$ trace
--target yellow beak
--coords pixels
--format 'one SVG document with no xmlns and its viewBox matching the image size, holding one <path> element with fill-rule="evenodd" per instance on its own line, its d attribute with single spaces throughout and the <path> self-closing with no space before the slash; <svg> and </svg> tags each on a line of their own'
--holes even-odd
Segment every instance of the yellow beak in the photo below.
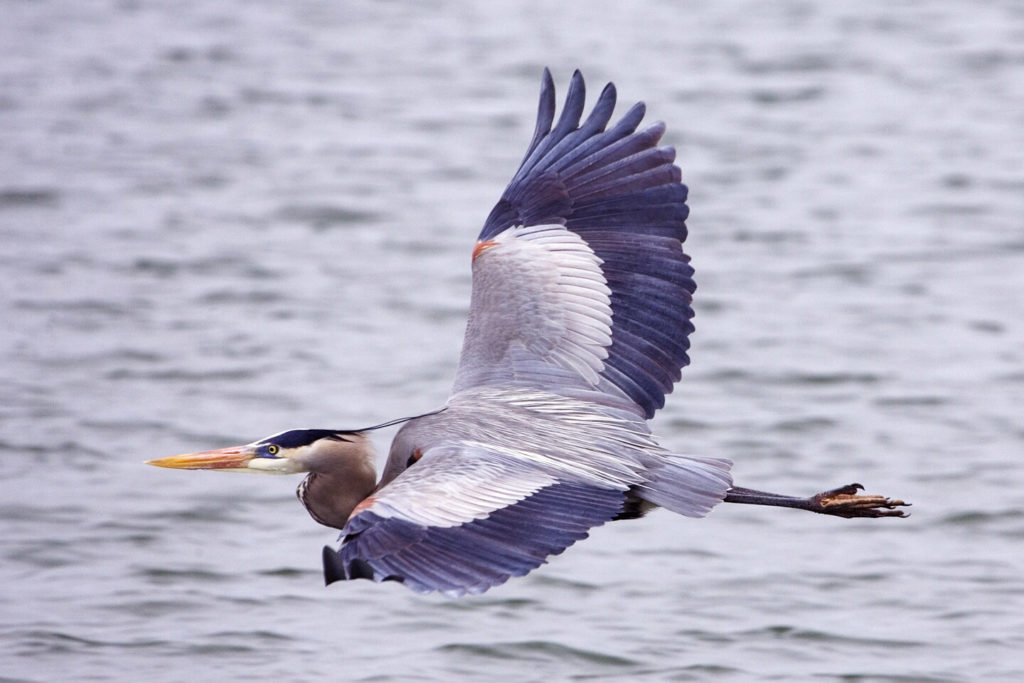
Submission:
<svg viewBox="0 0 1024 683">
<path fill-rule="evenodd" d="M 254 449 L 250 446 L 236 446 L 225 448 L 179 455 L 146 461 L 146 464 L 167 468 L 186 469 L 231 469 L 246 468 L 255 455 Z"/>
</svg>

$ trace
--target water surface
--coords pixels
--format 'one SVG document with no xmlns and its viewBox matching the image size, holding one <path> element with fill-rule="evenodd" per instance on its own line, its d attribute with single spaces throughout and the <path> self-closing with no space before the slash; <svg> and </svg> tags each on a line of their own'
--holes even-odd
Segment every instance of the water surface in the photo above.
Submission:
<svg viewBox="0 0 1024 683">
<path fill-rule="evenodd" d="M 496 679 L 960 681 L 1024 679 L 1024 420 L 1024 11 L 1010 0 L 986 3 L 649 3 L 642 12 L 627 3 L 488 5 L 379 3 L 350 7 L 309 3 L 6 2 L 0 27 L 0 358 L 0 520 L 0 677 L 15 680 L 464 680 Z M 605 526 L 544 568 L 476 598 L 455 601 L 362 582 L 321 586 L 319 549 L 336 534 L 311 522 L 294 498 L 292 478 L 163 471 L 141 465 L 143 459 L 250 440 L 294 426 L 358 427 L 439 406 L 451 385 L 469 294 L 469 249 L 480 225 L 520 158 L 532 130 L 540 71 L 550 65 L 562 93 L 573 68 L 582 68 L 593 93 L 614 78 L 623 104 L 645 98 L 652 120 L 665 119 L 691 194 L 690 240 L 699 282 L 692 364 L 656 424 L 664 444 L 681 451 L 733 458 L 739 484 L 800 494 L 854 481 L 915 503 L 910 520 L 835 520 L 789 511 L 723 506 L 699 522 L 658 512 L 643 521 Z"/>
</svg>

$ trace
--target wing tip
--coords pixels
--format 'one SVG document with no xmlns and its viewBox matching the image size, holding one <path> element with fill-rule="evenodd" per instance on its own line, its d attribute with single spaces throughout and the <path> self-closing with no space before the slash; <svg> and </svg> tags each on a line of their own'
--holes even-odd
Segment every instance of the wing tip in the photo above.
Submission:
<svg viewBox="0 0 1024 683">
<path fill-rule="evenodd" d="M 358 558 L 351 559 L 347 564 L 344 563 L 339 553 L 329 546 L 323 546 L 322 557 L 325 586 L 329 586 L 334 582 L 357 579 L 367 579 L 375 582 L 394 581 L 404 584 L 404 577 L 392 575 L 383 576 L 377 572 L 369 562 Z"/>
<path fill-rule="evenodd" d="M 346 574 L 335 551 L 329 546 L 324 546 L 322 552 L 322 561 L 325 586 L 328 586 L 335 582 L 345 580 L 349 578 Z"/>
</svg>

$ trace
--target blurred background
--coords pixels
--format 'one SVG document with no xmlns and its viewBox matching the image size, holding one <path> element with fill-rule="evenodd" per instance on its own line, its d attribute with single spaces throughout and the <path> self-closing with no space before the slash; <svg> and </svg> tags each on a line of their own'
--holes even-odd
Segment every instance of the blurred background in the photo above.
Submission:
<svg viewBox="0 0 1024 683">
<path fill-rule="evenodd" d="M 1024 680 L 1024 295 L 1024 8 L 1016 1 L 855 2 L 321 3 L 2 0 L 0 36 L 0 676 L 4 680 L 560 680 L 564 679 L 933 681 Z M 621 112 L 638 99 L 648 102 L 648 122 L 663 120 L 692 196 L 689 241 L 698 280 L 692 362 L 655 426 L 663 444 L 678 451 L 733 458 L 738 485 L 803 495 L 854 481 L 915 503 L 908 520 L 839 520 L 790 511 L 725 505 L 698 522 L 660 512 L 638 522 L 610 524 L 533 574 L 460 602 L 361 581 L 322 587 L 319 553 L 337 534 L 312 522 L 292 494 L 298 479 L 157 470 L 144 459 L 239 443 L 294 427 L 356 428 L 440 406 L 451 384 L 469 299 L 469 253 L 478 229 L 520 161 L 533 129 L 541 70 L 550 66 L 561 97 L 573 68 L 582 69 L 593 99 L 607 80 L 618 84 Z M 383 458 L 392 430 L 376 434 Z"/>
</svg>

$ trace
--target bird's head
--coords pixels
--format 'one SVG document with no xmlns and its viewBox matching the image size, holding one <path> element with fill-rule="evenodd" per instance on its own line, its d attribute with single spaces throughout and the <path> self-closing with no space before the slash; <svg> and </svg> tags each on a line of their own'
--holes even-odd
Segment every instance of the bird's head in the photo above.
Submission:
<svg viewBox="0 0 1024 683">
<path fill-rule="evenodd" d="M 290 474 L 304 472 L 329 472 L 338 468 L 342 460 L 359 460 L 373 466 L 373 453 L 369 442 L 361 432 L 357 432 L 323 429 L 297 429 L 283 432 L 243 445 L 173 456 L 147 461 L 149 465 L 179 469 L 202 469 Z"/>
<path fill-rule="evenodd" d="M 322 429 L 299 429 L 287 431 L 244 445 L 186 454 L 147 461 L 151 465 L 170 468 L 274 473 L 279 474 L 310 473 L 297 488 L 299 497 L 313 518 L 319 523 L 341 529 L 356 505 L 370 494 L 376 482 L 373 447 L 363 432 Z"/>
</svg>

